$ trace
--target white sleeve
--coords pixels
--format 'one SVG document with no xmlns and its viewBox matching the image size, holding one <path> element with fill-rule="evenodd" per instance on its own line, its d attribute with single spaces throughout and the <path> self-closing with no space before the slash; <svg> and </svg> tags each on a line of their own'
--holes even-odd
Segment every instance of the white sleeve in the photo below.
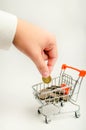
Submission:
<svg viewBox="0 0 86 130">
<path fill-rule="evenodd" d="M 9 49 L 9 47 L 10 47 L 12 43 L 16 32 L 17 24 L 17 17 L 14 15 L 8 13 L 0 10 L 0 49 Z"/>
</svg>

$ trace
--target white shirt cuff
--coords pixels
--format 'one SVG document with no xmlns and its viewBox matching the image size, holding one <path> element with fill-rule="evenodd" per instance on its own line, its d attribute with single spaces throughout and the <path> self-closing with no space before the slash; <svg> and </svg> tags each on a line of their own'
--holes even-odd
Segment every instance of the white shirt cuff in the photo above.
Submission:
<svg viewBox="0 0 86 130">
<path fill-rule="evenodd" d="M 17 17 L 16 16 L 3 11 L 0 11 L 0 49 L 9 49 L 9 47 L 10 47 L 12 43 L 16 32 L 17 24 Z"/>
</svg>

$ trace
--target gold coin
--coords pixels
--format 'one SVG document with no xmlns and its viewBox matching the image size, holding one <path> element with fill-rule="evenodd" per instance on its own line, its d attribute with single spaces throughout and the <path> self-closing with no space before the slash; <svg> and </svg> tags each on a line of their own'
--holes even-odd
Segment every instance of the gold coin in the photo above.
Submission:
<svg viewBox="0 0 86 130">
<path fill-rule="evenodd" d="M 50 75 L 49 77 L 45 78 L 46 77 L 42 77 L 43 82 L 48 84 L 49 83 L 50 83 L 52 79 Z"/>
</svg>

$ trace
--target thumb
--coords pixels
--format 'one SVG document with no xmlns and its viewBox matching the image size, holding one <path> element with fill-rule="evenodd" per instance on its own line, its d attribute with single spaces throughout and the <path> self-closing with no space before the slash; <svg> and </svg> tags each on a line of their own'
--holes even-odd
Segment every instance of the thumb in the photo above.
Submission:
<svg viewBox="0 0 86 130">
<path fill-rule="evenodd" d="M 38 55 L 38 57 L 35 62 L 36 65 L 39 71 L 43 77 L 48 77 L 49 75 L 49 69 L 47 64 L 42 55 Z"/>
</svg>

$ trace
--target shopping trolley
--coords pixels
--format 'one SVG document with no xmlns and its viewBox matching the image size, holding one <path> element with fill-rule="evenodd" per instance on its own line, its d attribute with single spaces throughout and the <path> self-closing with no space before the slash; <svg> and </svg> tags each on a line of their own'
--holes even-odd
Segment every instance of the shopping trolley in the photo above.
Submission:
<svg viewBox="0 0 86 130">
<path fill-rule="evenodd" d="M 41 83 L 36 84 L 32 86 L 33 90 L 33 93 L 35 97 L 41 104 L 41 105 L 38 109 L 38 114 L 42 114 L 45 118 L 45 123 L 49 123 L 49 121 L 51 121 L 48 117 L 48 115 L 43 111 L 44 107 L 51 105 L 55 106 L 57 110 L 57 114 L 56 112 L 55 114 L 53 110 L 53 115 L 60 114 L 61 114 L 61 110 L 64 106 L 65 108 L 65 103 L 70 102 L 71 105 L 72 103 L 72 105 L 77 107 L 77 109 L 73 109 L 75 110 L 71 111 L 75 113 L 75 117 L 78 118 L 80 117 L 80 105 L 77 104 L 78 95 L 80 90 L 80 88 L 82 81 L 86 74 L 86 71 L 84 70 L 80 70 L 73 67 L 69 66 L 65 64 L 63 64 L 61 68 L 61 71 L 59 76 L 52 79 L 52 80 L 49 84 Z M 69 72 L 70 72 L 71 69 L 73 71 L 73 75 L 75 71 L 78 72 L 78 76 L 75 77 L 77 78 L 72 77 L 71 74 L 69 76 L 68 72 Z M 67 69 L 68 70 L 70 71 L 67 72 Z M 69 112 L 71 112 L 70 110 Z"/>
</svg>

